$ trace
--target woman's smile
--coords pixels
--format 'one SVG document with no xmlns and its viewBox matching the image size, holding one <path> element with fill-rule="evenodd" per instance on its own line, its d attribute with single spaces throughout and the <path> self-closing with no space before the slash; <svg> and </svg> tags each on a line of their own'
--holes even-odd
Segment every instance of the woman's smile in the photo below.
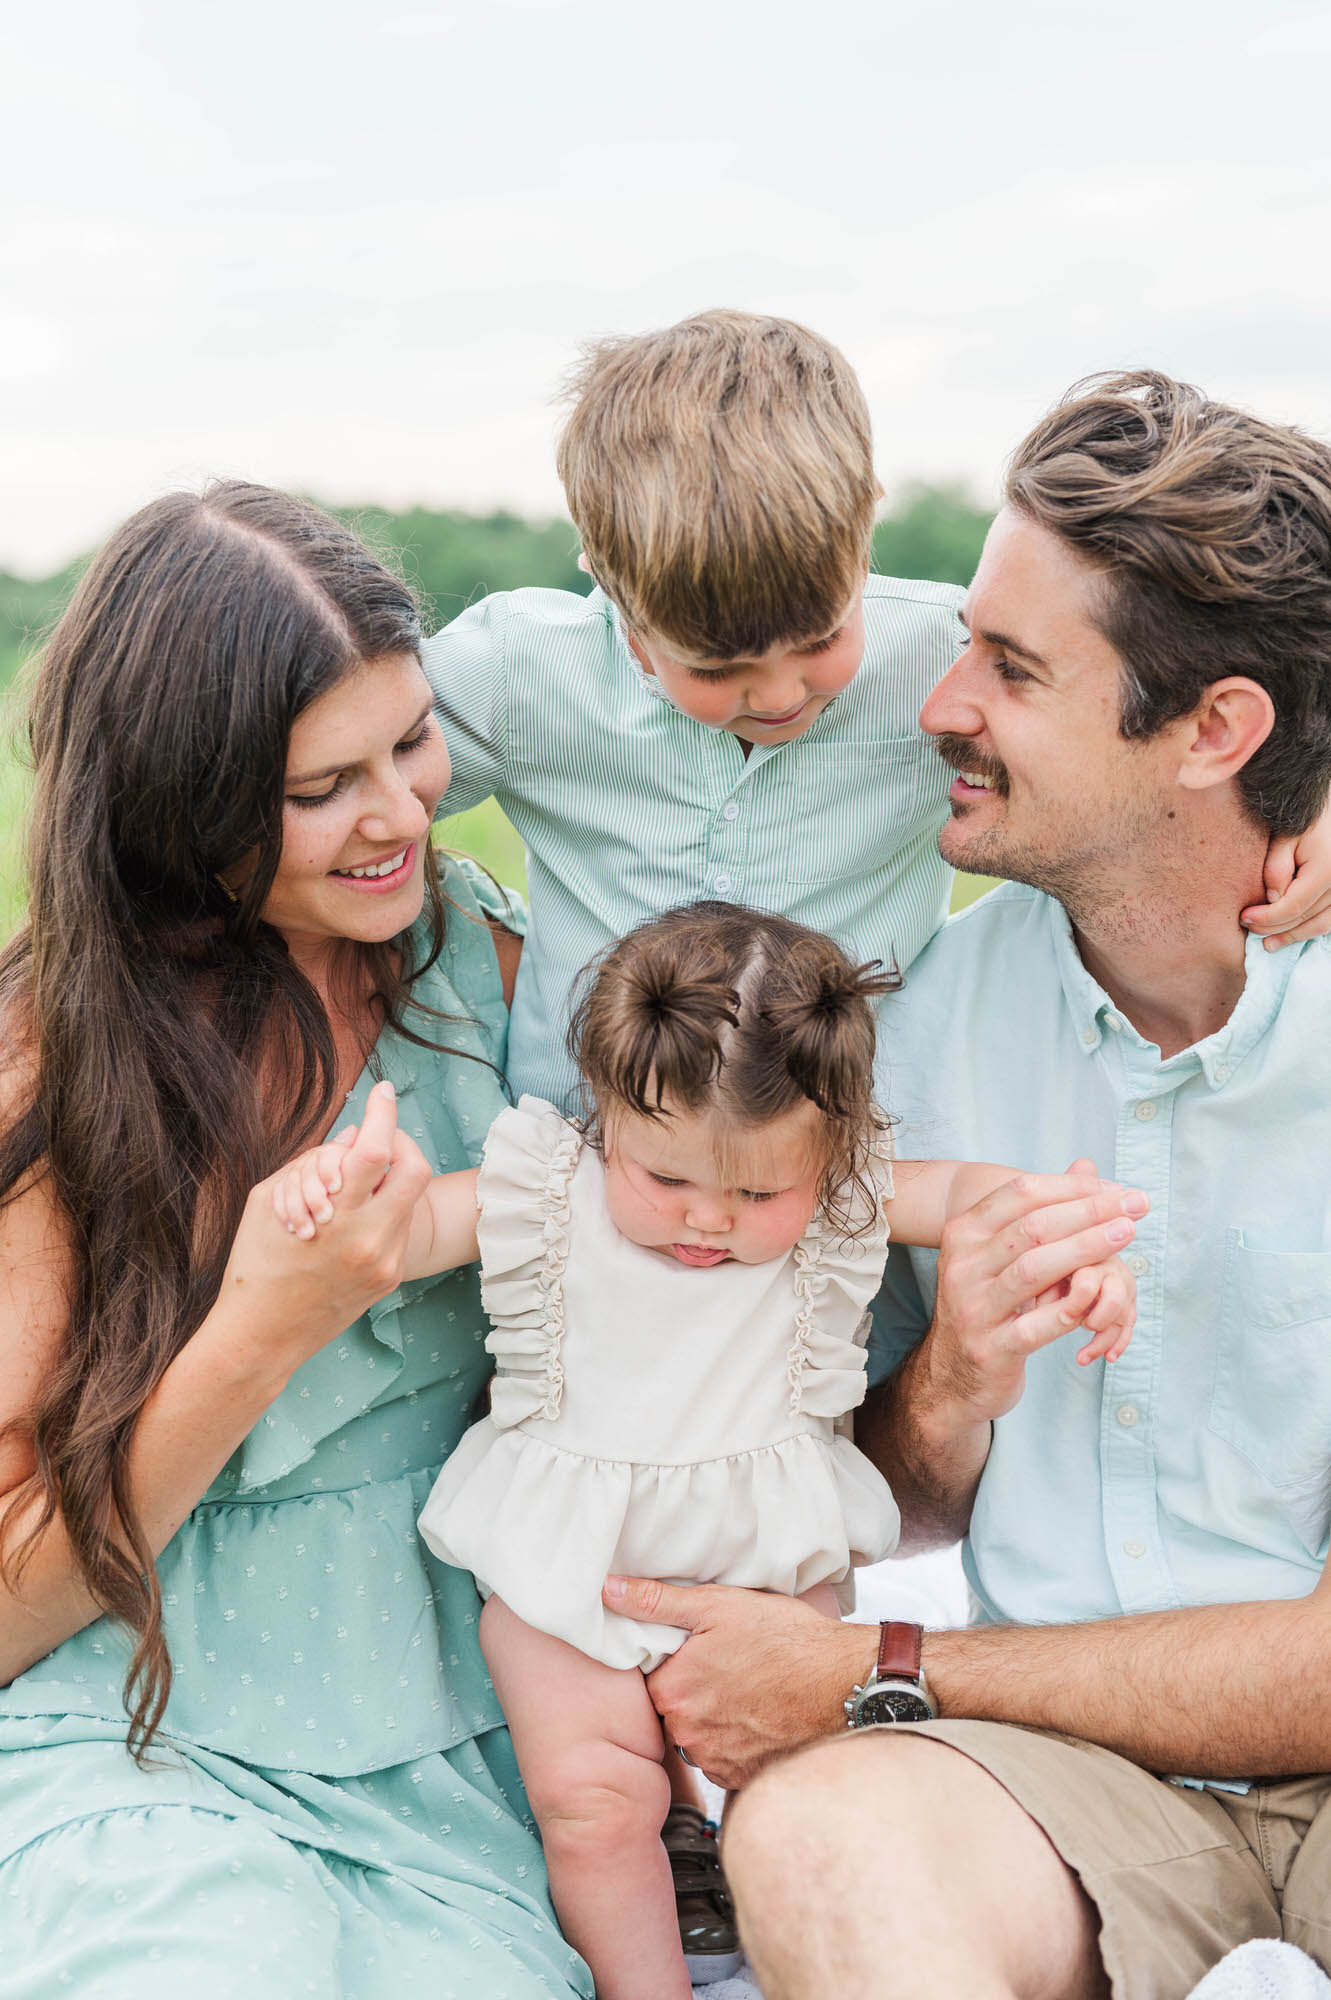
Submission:
<svg viewBox="0 0 1331 2000">
<path fill-rule="evenodd" d="M 412 842 L 386 857 L 328 871 L 333 879 L 358 892 L 376 894 L 392 893 L 406 884 L 414 872 L 420 843 Z"/>
</svg>

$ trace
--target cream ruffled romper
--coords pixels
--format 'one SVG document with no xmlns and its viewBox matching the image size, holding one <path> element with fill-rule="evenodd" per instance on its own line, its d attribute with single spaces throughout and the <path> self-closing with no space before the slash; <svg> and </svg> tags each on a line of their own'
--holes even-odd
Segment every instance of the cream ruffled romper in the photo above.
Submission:
<svg viewBox="0 0 1331 2000">
<path fill-rule="evenodd" d="M 684 1632 L 606 1611 L 599 1592 L 610 1571 L 689 1583 L 720 1582 L 796 1594 L 890 1554 L 899 1536 L 899 1515 L 886 1482 L 837 1425 L 865 1396 L 866 1311 L 883 1274 L 889 1232 L 878 1200 L 862 1234 L 845 1238 L 818 1216 L 784 1260 L 693 1269 L 631 1242 L 616 1231 L 607 1209 L 602 1161 L 578 1130 L 542 1100 L 526 1096 L 492 1125 L 477 1186 L 483 1301 L 494 1325 L 486 1346 L 498 1362 L 490 1415 L 468 1431 L 446 1463 L 419 1520 L 424 1540 L 444 1561 L 474 1572 L 483 1592 L 496 1592 L 527 1623 L 614 1667 L 651 1669 L 683 1643 Z M 879 1194 L 892 1192 L 886 1159 L 872 1165 Z"/>
</svg>

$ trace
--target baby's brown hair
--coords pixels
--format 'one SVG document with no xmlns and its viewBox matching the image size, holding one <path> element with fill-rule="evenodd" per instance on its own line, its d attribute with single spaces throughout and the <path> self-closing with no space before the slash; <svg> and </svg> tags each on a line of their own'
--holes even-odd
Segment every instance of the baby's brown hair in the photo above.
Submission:
<svg viewBox="0 0 1331 2000">
<path fill-rule="evenodd" d="M 607 1113 L 619 1106 L 641 1116 L 662 1117 L 668 1105 L 694 1112 L 714 1107 L 740 1127 L 758 1127 L 809 1101 L 822 1113 L 825 1141 L 819 1205 L 830 1221 L 844 1229 L 874 1200 L 865 1171 L 890 1122 L 872 1098 L 876 1030 L 872 1000 L 901 986 L 900 974 L 875 961 L 855 966 L 831 938 L 784 917 L 729 903 L 705 901 L 680 907 L 637 927 L 587 968 L 569 1033 L 569 1047 L 589 1094 L 585 1129 L 594 1144 L 603 1139 Z"/>
</svg>

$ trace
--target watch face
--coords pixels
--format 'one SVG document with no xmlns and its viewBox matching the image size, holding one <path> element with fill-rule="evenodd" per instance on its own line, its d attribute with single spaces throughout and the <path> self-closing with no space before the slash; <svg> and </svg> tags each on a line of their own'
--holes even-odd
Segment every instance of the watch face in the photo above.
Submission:
<svg viewBox="0 0 1331 2000">
<path fill-rule="evenodd" d="M 920 1722 L 933 1719 L 929 1705 L 919 1693 L 901 1685 L 890 1685 L 871 1690 L 857 1705 L 854 1720 L 856 1728 L 899 1722 Z"/>
</svg>

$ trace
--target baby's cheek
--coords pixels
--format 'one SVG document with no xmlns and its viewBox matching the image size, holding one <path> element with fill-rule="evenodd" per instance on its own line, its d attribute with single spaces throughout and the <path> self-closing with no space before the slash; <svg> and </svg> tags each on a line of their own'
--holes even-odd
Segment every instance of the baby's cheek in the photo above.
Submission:
<svg viewBox="0 0 1331 2000">
<path fill-rule="evenodd" d="M 805 1201 L 784 1201 L 777 1204 L 769 1204 L 757 1212 L 759 1233 L 766 1257 L 773 1258 L 787 1254 L 805 1233 L 811 1218 L 812 1204 Z"/>
<path fill-rule="evenodd" d="M 653 1242 L 660 1232 L 660 1219 L 649 1201 L 641 1197 L 622 1174 L 606 1172 L 606 1199 L 611 1221 L 621 1235 L 634 1242 Z"/>
</svg>

